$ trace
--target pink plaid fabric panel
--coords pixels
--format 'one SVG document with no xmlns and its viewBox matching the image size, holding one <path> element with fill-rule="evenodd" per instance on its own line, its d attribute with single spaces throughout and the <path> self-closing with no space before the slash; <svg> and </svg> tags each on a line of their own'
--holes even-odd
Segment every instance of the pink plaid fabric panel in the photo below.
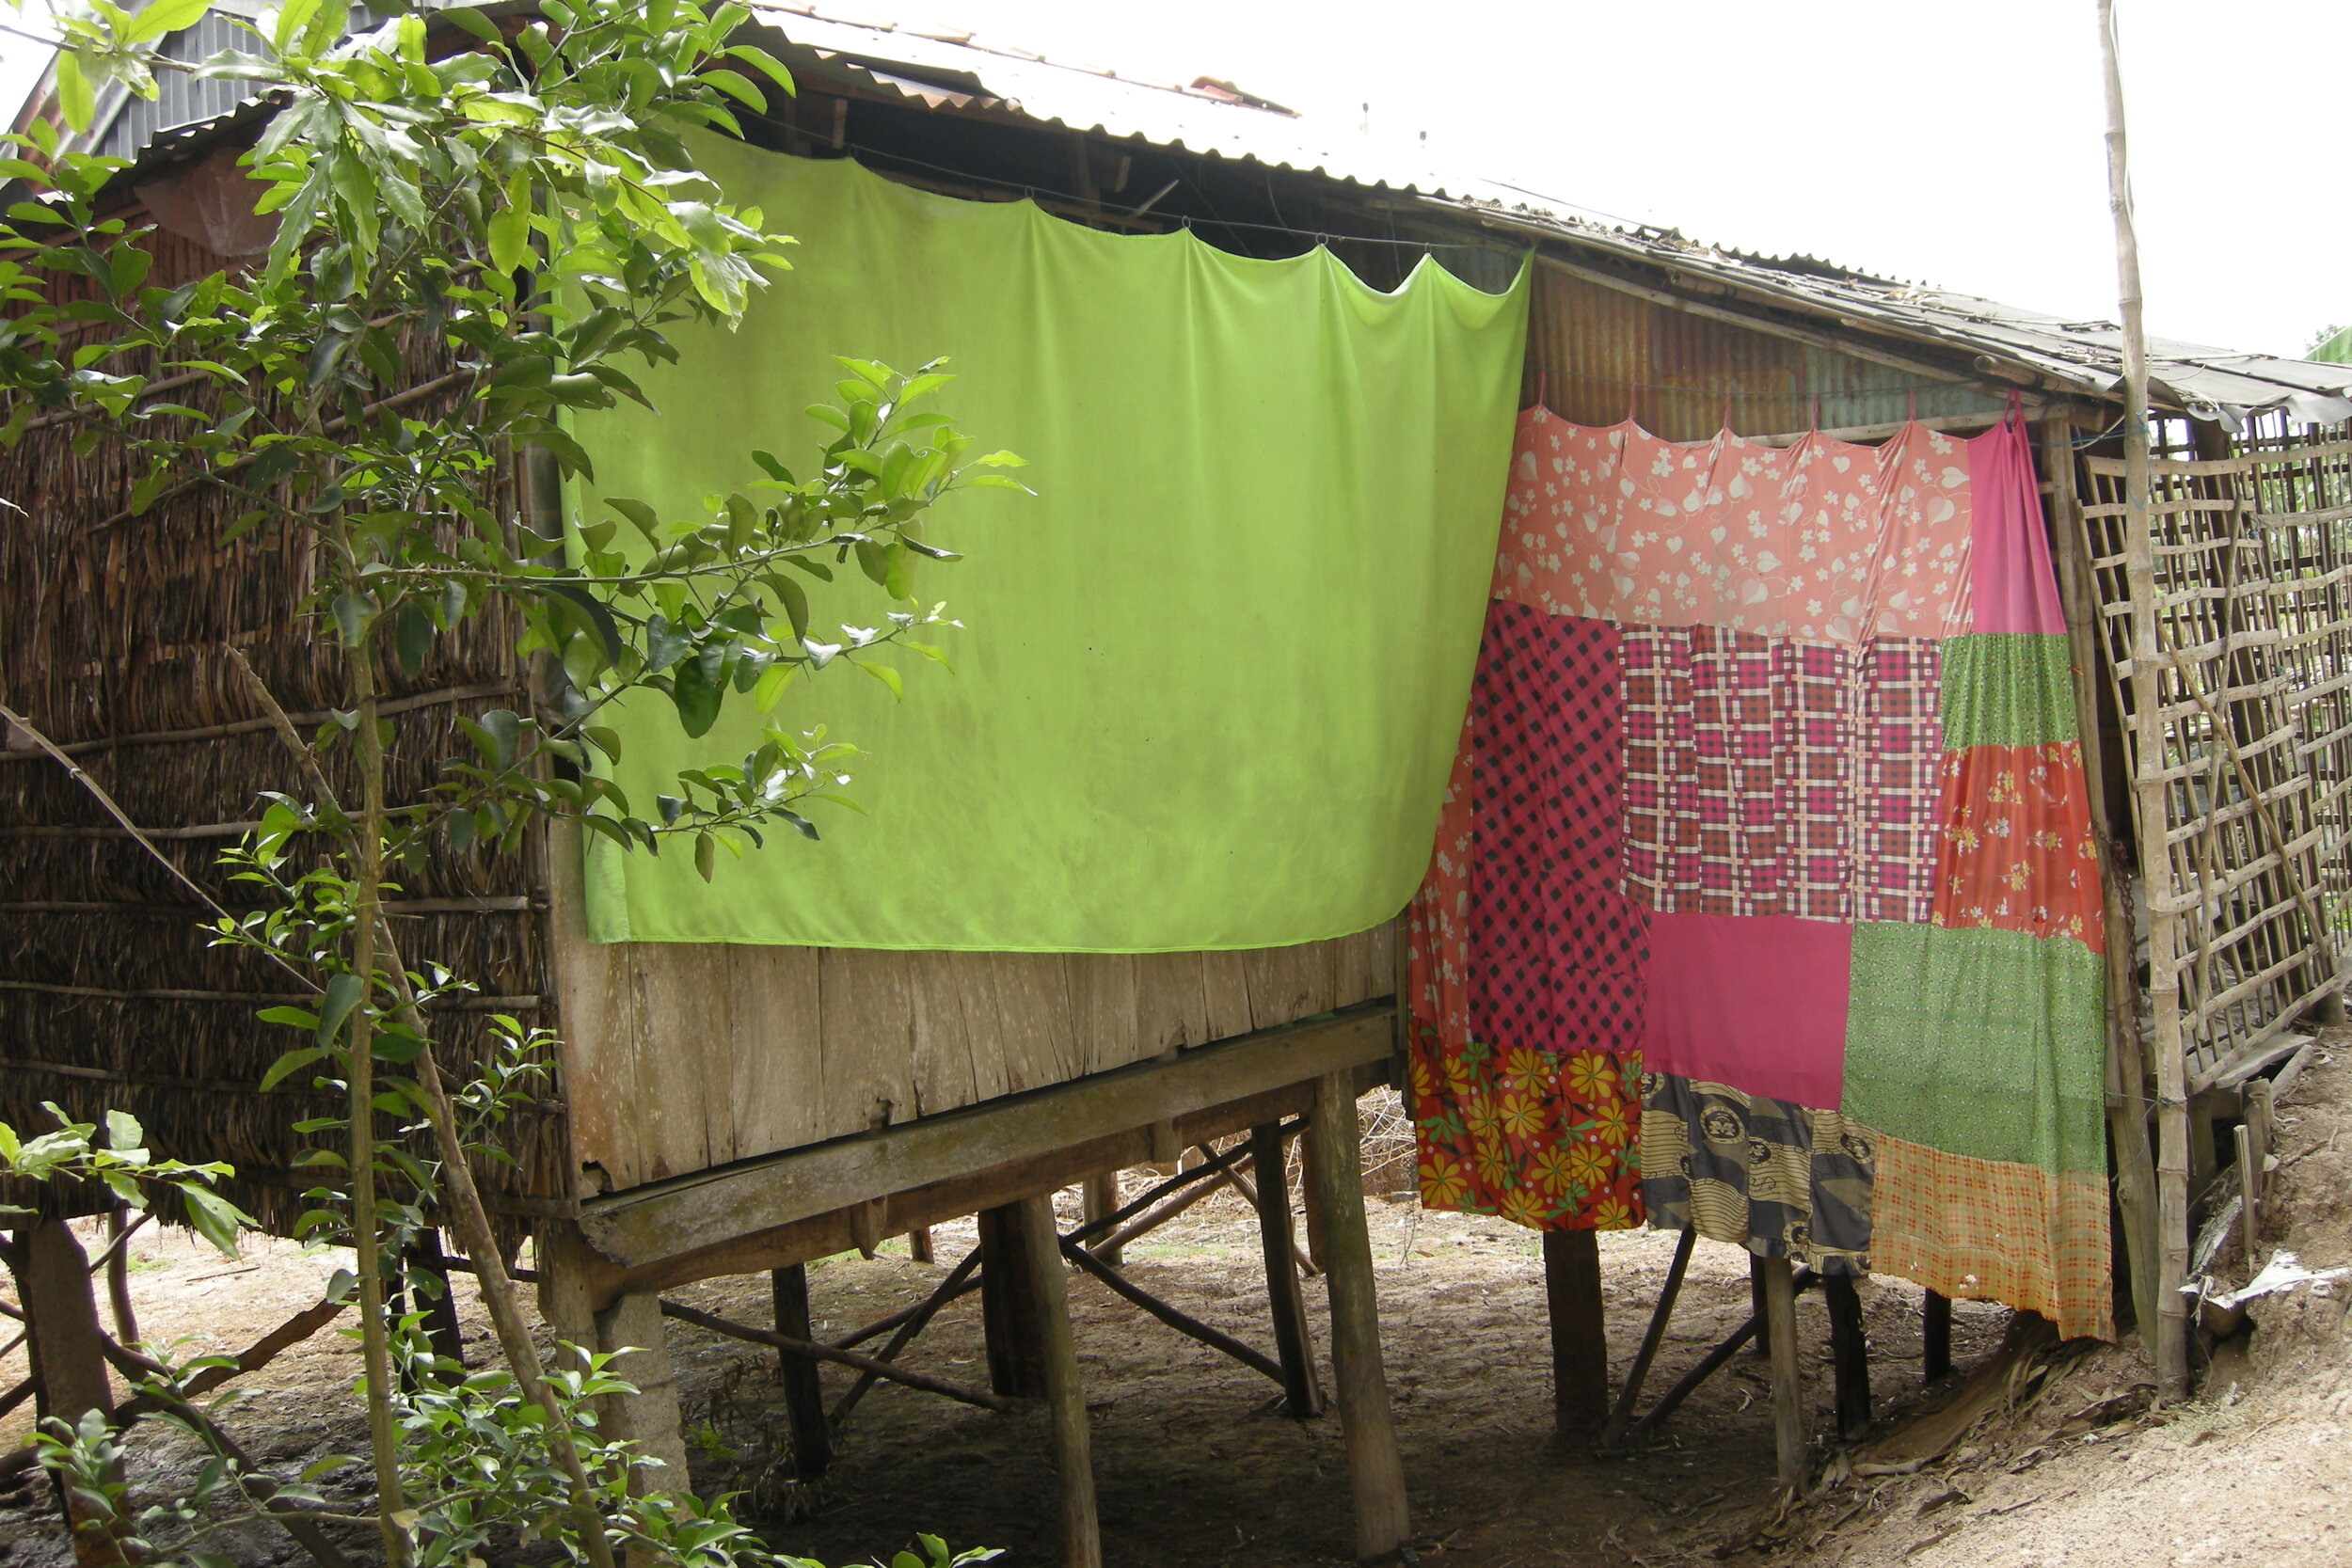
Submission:
<svg viewBox="0 0 2352 1568">
<path fill-rule="evenodd" d="M 1939 643 L 1926 639 L 1884 638 L 1865 646 L 1860 663 L 1864 675 L 1859 695 L 1862 785 L 1855 806 L 1858 862 L 1855 869 L 1856 918 L 1864 921 L 1930 923 L 1942 752 Z"/>
<path fill-rule="evenodd" d="M 1772 638 L 1703 626 L 1624 628 L 1619 653 L 1624 698 L 1625 886 L 1629 897 L 1658 912 L 1925 921 L 1931 879 L 1939 746 L 1934 644 L 1891 638 L 1856 646 Z"/>
</svg>

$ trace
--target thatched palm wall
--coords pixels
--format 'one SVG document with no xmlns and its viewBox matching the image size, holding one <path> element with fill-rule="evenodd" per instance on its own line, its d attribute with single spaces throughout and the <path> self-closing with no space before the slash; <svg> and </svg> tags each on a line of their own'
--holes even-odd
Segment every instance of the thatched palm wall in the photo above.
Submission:
<svg viewBox="0 0 2352 1568">
<path fill-rule="evenodd" d="M 342 700 L 339 650 L 296 612 L 311 577 L 308 552 L 266 527 L 227 546 L 218 542 L 241 506 L 220 487 L 191 492 L 125 520 L 131 473 L 105 442 L 77 457 L 71 426 L 33 430 L 1 463 L 0 693 L 99 781 L 141 828 L 198 832 L 157 841 L 180 867 L 232 910 L 252 904 L 215 863 L 236 835 L 220 828 L 259 816 L 261 790 L 300 791 L 291 759 L 272 732 L 123 740 L 261 719 L 226 650 L 236 645 L 293 714 L 317 713 Z M 261 1096 L 253 1085 L 295 1035 L 254 1021 L 256 1008 L 299 990 L 281 969 L 243 954 L 210 949 L 193 897 L 58 766 L 12 735 L 0 757 L 0 1118 L 26 1132 L 48 1126 L 45 1100 L 90 1121 L 110 1107 L 139 1117 L 158 1155 L 234 1163 L 233 1196 L 270 1227 L 290 1226 L 318 1175 L 292 1164 L 309 1142 L 293 1124 L 332 1111 L 335 1100 L 291 1085 Z M 405 879 L 399 899 L 442 905 L 397 921 L 407 958 L 447 963 L 496 996 L 531 999 L 548 993 L 542 877 L 534 855 L 452 854 L 438 845 L 422 873 Z M 441 641 L 416 677 L 381 673 L 389 699 L 423 699 L 395 716 L 389 799 L 419 800 L 437 779 L 439 759 L 467 750 L 455 716 L 523 705 L 512 622 L 493 614 Z M 545 1101 L 508 1127 L 516 1167 L 485 1165 L 485 1185 L 511 1213 L 564 1193 L 560 1085 Z M 483 1011 L 437 1014 L 445 1070 L 464 1078 L 485 1037 Z M 170 285 L 228 263 L 187 241 L 156 232 L 153 280 Z M 40 1194 L 52 1212 L 103 1209 L 101 1192 Z M 420 382 L 448 368 L 428 344 L 411 361 Z M 548 1011 L 508 1010 L 551 1025 Z"/>
</svg>

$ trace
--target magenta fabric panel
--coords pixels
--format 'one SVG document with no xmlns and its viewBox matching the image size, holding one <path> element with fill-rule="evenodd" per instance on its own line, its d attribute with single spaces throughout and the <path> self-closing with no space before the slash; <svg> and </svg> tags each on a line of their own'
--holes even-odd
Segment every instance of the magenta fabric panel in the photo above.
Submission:
<svg viewBox="0 0 2352 1568">
<path fill-rule="evenodd" d="M 1971 516 L 1972 629 L 1979 633 L 2063 633 L 2066 629 L 2042 514 L 2028 439 L 2021 423 L 2007 420 L 1968 442 L 1974 504 Z"/>
<path fill-rule="evenodd" d="M 1468 737 L 1475 814 L 1469 878 L 1469 1027 L 1471 1037 L 1496 1048 L 1526 1047 L 1550 1052 L 1631 1050 L 1642 1037 L 1644 912 L 1618 890 L 1622 813 L 1618 628 L 1596 620 L 1555 616 L 1501 600 L 1490 605 L 1473 689 Z"/>
<path fill-rule="evenodd" d="M 1653 913 L 1648 922 L 1648 993 L 1643 1045 L 1645 1069 L 1711 1082 L 1807 1107 L 1836 1107 L 1840 1103 L 1853 928 L 1848 924 L 1790 917 Z"/>
</svg>

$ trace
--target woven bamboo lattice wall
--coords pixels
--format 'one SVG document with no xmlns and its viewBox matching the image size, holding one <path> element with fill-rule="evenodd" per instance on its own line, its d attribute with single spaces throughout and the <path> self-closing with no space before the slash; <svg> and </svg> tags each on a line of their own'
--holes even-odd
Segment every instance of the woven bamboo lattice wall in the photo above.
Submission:
<svg viewBox="0 0 2352 1568">
<path fill-rule="evenodd" d="M 340 651 L 300 610 L 314 577 L 309 547 L 267 528 L 220 543 L 244 503 L 225 486 L 193 490 L 128 516 L 134 471 L 112 442 L 77 450 L 73 424 L 35 426 L 0 465 L 0 697 L 72 754 L 178 866 L 232 911 L 256 902 L 229 879 L 216 859 L 261 813 L 261 791 L 305 793 L 294 765 L 229 656 L 242 651 L 285 709 L 316 724 L 344 697 Z M 0 751 L 0 1118 L 27 1132 L 51 1126 L 44 1101 L 93 1122 L 111 1107 L 138 1117 L 159 1156 L 231 1162 L 230 1196 L 274 1230 L 290 1227 L 321 1173 L 294 1164 L 315 1142 L 294 1124 L 337 1112 L 341 1097 L 310 1090 L 304 1073 L 264 1096 L 255 1086 L 270 1063 L 299 1037 L 253 1015 L 273 1002 L 304 1000 L 294 977 L 252 955 L 212 947 L 189 893 L 27 736 L 10 734 Z M 400 877 L 397 928 L 410 964 L 438 959 L 487 993 L 435 1019 L 446 1071 L 464 1081 L 487 1047 L 489 1007 L 551 1025 L 543 873 L 537 854 L 453 853 L 438 840 L 422 869 Z M 394 803 L 426 798 L 443 758 L 469 751 L 456 718 L 522 705 L 512 617 L 495 610 L 440 639 L 414 676 L 380 673 L 393 728 L 386 791 Z M 512 1214 L 566 1191 L 560 1089 L 549 1087 L 503 1130 L 515 1164 L 484 1163 L 478 1175 L 494 1206 Z M 158 231 L 151 283 L 186 280 L 224 265 L 223 258 Z M 103 1191 L 0 1192 L 0 1200 L 86 1212 L 112 1201 Z M 450 370 L 438 342 L 418 342 L 408 356 L 411 386 L 436 381 Z M 346 755 L 326 769 L 345 800 L 357 799 Z"/>
<path fill-rule="evenodd" d="M 2152 714 L 2136 710 L 2125 541 L 2125 465 L 2118 458 L 2090 457 L 2082 517 L 2100 587 L 2101 631 L 2131 768 L 2153 746 L 2162 776 L 2166 821 L 2137 830 L 2162 832 L 2169 885 L 2142 888 L 2138 925 L 2169 913 L 2180 921 L 2174 974 L 2146 975 L 2151 991 L 2177 984 L 2181 1037 L 2153 1047 L 2185 1053 L 2187 1093 L 2244 1078 L 2288 1050 L 2290 1026 L 2337 989 L 2335 922 L 2352 895 L 2346 816 L 2352 785 L 2352 438 L 2255 431 L 2225 459 L 2153 461 L 2150 519 L 2160 703 Z"/>
</svg>

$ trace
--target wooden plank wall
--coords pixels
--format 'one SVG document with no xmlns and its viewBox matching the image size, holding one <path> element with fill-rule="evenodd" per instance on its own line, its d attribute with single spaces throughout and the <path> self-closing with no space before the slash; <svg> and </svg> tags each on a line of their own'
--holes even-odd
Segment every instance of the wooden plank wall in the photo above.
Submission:
<svg viewBox="0 0 2352 1568">
<path fill-rule="evenodd" d="M 1246 952 L 1132 955 L 914 952 L 659 943 L 599 944 L 587 942 L 574 888 L 554 877 L 556 962 L 566 1057 L 565 1090 L 576 1164 L 599 1167 L 608 1192 L 965 1106 L 1392 994 L 1394 926 L 1303 946 Z"/>
</svg>

